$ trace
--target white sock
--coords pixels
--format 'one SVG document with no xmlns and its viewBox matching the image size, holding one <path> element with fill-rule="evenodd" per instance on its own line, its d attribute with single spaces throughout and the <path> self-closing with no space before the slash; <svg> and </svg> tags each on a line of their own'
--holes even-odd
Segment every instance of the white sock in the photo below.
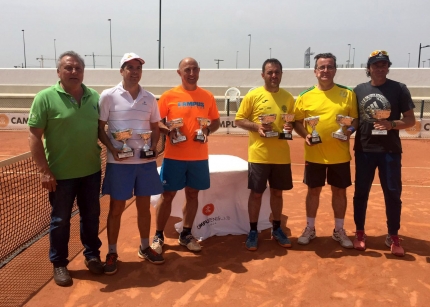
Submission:
<svg viewBox="0 0 430 307">
<path fill-rule="evenodd" d="M 117 253 L 117 244 L 111 244 L 113 245 L 108 245 L 109 252 L 107 253 Z"/>
<path fill-rule="evenodd" d="M 315 218 L 307 217 L 307 227 L 308 227 L 312 229 L 316 228 L 315 227 Z"/>
<path fill-rule="evenodd" d="M 338 231 L 344 227 L 344 219 L 341 219 L 335 218 L 335 231 Z"/>
<path fill-rule="evenodd" d="M 141 241 L 141 248 L 142 250 L 146 249 L 149 245 L 149 238 L 142 238 L 140 239 Z"/>
</svg>

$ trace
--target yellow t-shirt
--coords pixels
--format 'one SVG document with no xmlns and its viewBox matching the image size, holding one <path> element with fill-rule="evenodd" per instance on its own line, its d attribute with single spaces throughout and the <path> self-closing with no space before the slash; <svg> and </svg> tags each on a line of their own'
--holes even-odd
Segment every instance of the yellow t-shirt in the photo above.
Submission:
<svg viewBox="0 0 430 307">
<path fill-rule="evenodd" d="M 260 123 L 258 116 L 266 114 L 276 114 L 276 120 L 272 125 L 273 131 L 282 132 L 284 122 L 280 115 L 284 113 L 293 113 L 294 103 L 294 98 L 290 93 L 282 89 L 275 93 L 268 92 L 264 87 L 260 87 L 248 93 L 242 101 L 235 118 L 237 120 L 247 119 L 256 123 Z M 258 132 L 249 131 L 248 161 L 253 163 L 272 164 L 287 164 L 291 163 L 290 158 L 290 151 L 288 141 L 278 139 L 278 137 L 261 137 Z"/>
<path fill-rule="evenodd" d="M 344 142 L 332 137 L 332 133 L 338 130 L 340 126 L 336 121 L 337 114 L 358 118 L 356 95 L 351 89 L 341 85 L 336 84 L 332 89 L 325 91 L 320 90 L 314 86 L 301 93 L 297 99 L 294 109 L 296 120 L 301 120 L 308 117 L 320 116 L 316 129 L 321 138 L 322 143 L 311 146 L 305 145 L 305 160 L 310 162 L 324 164 L 333 164 L 344 163 L 350 161 L 351 157 L 349 149 L 349 142 Z M 303 122 L 308 132 L 312 132 L 311 127 Z"/>
</svg>

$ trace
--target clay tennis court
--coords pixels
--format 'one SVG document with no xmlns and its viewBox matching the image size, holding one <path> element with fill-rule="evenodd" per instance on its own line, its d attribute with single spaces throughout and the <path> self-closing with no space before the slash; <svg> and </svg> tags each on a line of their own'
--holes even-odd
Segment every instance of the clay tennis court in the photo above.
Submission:
<svg viewBox="0 0 430 307">
<path fill-rule="evenodd" d="M 403 258 L 393 257 L 384 243 L 386 233 L 385 212 L 382 191 L 376 178 L 371 192 L 366 223 L 367 243 L 368 249 L 364 252 L 344 249 L 331 238 L 334 223 L 331 205 L 331 194 L 328 186 L 323 189 L 316 225 L 317 238 L 305 246 L 297 245 L 297 239 L 305 225 L 305 206 L 306 186 L 301 182 L 303 173 L 303 141 L 298 138 L 290 142 L 294 189 L 284 193 L 283 227 L 291 237 L 293 245 L 292 249 L 285 249 L 270 240 L 270 230 L 263 231 L 259 236 L 259 249 L 254 252 L 246 251 L 244 244 L 247 235 L 212 237 L 202 242 L 202 251 L 195 255 L 176 243 L 178 236 L 172 225 L 180 219 L 171 217 L 166 228 L 165 264 L 161 265 L 150 264 L 137 257 L 139 238 L 136 222 L 136 210 L 132 203 L 124 213 L 118 246 L 120 260 L 118 274 L 111 276 L 94 276 L 86 269 L 81 253 L 71 261 L 68 267 L 74 280 L 73 286 L 66 288 L 56 286 L 48 270 L 42 270 L 38 265 L 40 257 L 48 258 L 47 243 L 38 243 L 24 251 L 36 257 L 34 263 L 25 263 L 26 271 L 42 284 L 33 296 L 24 300 L 27 306 L 258 306 L 427 306 L 430 299 L 430 208 L 428 198 L 430 190 L 430 141 L 423 139 L 403 140 L 403 203 L 402 226 L 400 232 L 407 255 Z M 216 135 L 210 137 L 210 154 L 230 154 L 246 159 L 248 137 L 244 136 Z M 0 159 L 28 151 L 27 133 L 0 131 Z M 354 227 L 352 212 L 353 186 L 348 189 L 348 205 L 345 228 L 352 239 Z M 106 231 L 100 233 L 103 244 L 101 250 L 104 259 L 107 249 Z M 155 232 L 155 210 L 151 210 L 153 214 L 151 234 Z M 9 265 L 21 270 L 19 259 Z M 19 283 L 14 287 L 29 287 L 29 284 Z M 102 200 L 102 206 L 106 206 L 107 200 Z M 76 237 L 71 240 L 76 243 L 80 239 Z"/>
</svg>

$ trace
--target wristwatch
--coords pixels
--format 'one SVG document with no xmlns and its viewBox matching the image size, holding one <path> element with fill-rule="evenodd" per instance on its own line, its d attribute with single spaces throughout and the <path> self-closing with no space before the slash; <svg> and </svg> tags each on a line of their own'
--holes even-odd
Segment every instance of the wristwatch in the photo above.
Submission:
<svg viewBox="0 0 430 307">
<path fill-rule="evenodd" d="M 392 121 L 391 122 L 391 128 L 394 129 L 397 125 L 394 120 Z"/>
</svg>

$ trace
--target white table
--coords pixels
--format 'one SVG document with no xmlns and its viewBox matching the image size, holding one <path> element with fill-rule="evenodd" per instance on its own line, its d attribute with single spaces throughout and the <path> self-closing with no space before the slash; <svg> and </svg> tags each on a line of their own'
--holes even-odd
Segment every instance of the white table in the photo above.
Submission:
<svg viewBox="0 0 430 307">
<path fill-rule="evenodd" d="M 250 230 L 248 210 L 248 200 L 250 191 L 247 187 L 248 179 L 248 162 L 236 156 L 224 155 L 209 155 L 209 163 L 211 187 L 207 190 L 200 191 L 198 199 L 199 205 L 192 229 L 192 233 L 197 239 L 202 240 L 214 235 L 231 235 L 247 234 Z M 267 188 L 263 195 L 258 224 L 258 231 L 270 228 L 273 225 L 269 222 L 270 208 L 269 199 L 270 195 L 269 188 Z M 185 200 L 185 193 L 183 189 L 177 192 L 173 201 L 171 215 L 177 217 L 183 218 L 182 209 Z M 151 196 L 151 202 L 154 206 L 161 195 Z M 178 232 L 182 231 L 182 221 L 174 225 Z"/>
</svg>

